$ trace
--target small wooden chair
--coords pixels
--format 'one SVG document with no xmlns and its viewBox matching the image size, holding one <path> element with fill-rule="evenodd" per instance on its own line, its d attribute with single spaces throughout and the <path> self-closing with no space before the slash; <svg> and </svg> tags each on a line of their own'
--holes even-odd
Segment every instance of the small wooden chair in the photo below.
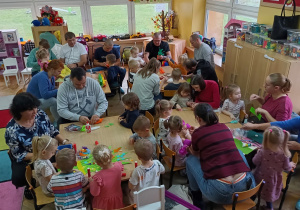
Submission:
<svg viewBox="0 0 300 210">
<path fill-rule="evenodd" d="M 44 194 L 42 190 L 41 186 L 34 188 L 31 183 L 32 179 L 32 170 L 30 166 L 31 165 L 27 165 L 25 174 L 26 180 L 29 186 L 29 189 L 32 194 L 34 200 L 34 204 L 35 210 L 38 210 L 42 208 L 47 204 L 55 202 L 54 201 L 54 197 L 49 197 Z"/>
<path fill-rule="evenodd" d="M 154 118 L 150 112 L 146 111 L 145 114 L 145 115 L 150 121 L 151 128 L 154 135 L 153 127 L 154 125 Z"/>
<path fill-rule="evenodd" d="M 170 169 L 170 174 L 169 189 L 172 185 L 173 173 L 177 171 L 182 170 L 186 168 L 185 166 L 179 166 L 181 167 L 175 166 L 175 158 L 176 152 L 175 152 L 170 149 L 163 143 L 162 139 L 160 139 L 160 144 L 162 145 L 163 149 L 165 152 L 165 157 L 164 155 L 163 159 L 167 165 Z"/>
<path fill-rule="evenodd" d="M 156 209 L 164 210 L 165 208 L 165 186 L 163 185 L 159 186 L 154 186 L 145 188 L 139 191 L 137 191 L 133 192 L 134 199 L 134 203 L 138 204 L 137 205 L 137 210 L 141 210 Z"/>
<path fill-rule="evenodd" d="M 136 210 L 136 204 L 132 204 L 132 205 L 127 206 L 123 208 L 117 210 Z M 93 208 L 93 210 L 103 210 L 101 209 Z"/>
<path fill-rule="evenodd" d="M 288 172 L 283 171 L 282 174 L 282 181 L 283 185 L 282 190 L 283 194 L 280 202 L 279 209 L 280 210 L 282 209 L 283 204 L 285 200 L 286 193 L 289 187 L 289 184 L 293 174 L 294 174 L 294 169 L 293 169 Z M 298 162 L 298 154 L 296 151 L 294 155 L 293 154 L 292 162 L 294 162 L 297 166 Z"/>
<path fill-rule="evenodd" d="M 156 144 L 156 152 L 157 158 L 160 162 L 162 157 L 160 145 L 158 144 Z M 163 185 L 163 176 L 164 175 L 160 174 L 160 184 Z"/>
<path fill-rule="evenodd" d="M 223 207 L 227 210 L 241 210 L 250 209 L 254 207 L 255 205 L 257 210 L 260 208 L 260 196 L 263 186 L 265 183 L 265 181 L 263 179 L 256 187 L 246 191 L 241 192 L 237 192 L 233 194 L 233 199 L 232 197 L 233 202 L 232 205 L 223 205 Z M 257 203 L 256 203 L 250 198 L 255 195 L 257 195 L 258 199 Z"/>
<path fill-rule="evenodd" d="M 127 80 L 128 90 L 127 88 L 127 93 L 128 93 L 130 89 L 130 93 L 131 91 L 133 85 L 134 84 L 128 81 L 130 80 Z"/>
<path fill-rule="evenodd" d="M 158 119 L 154 122 L 153 129 L 153 134 L 156 138 L 157 137 L 159 126 L 159 119 Z"/>
<path fill-rule="evenodd" d="M 16 94 L 17 95 L 20 93 L 24 92 L 23 88 L 22 88 L 18 90 Z"/>
<path fill-rule="evenodd" d="M 170 98 L 174 96 L 176 94 L 177 90 L 165 90 L 163 91 L 164 97 L 170 97 Z"/>
</svg>

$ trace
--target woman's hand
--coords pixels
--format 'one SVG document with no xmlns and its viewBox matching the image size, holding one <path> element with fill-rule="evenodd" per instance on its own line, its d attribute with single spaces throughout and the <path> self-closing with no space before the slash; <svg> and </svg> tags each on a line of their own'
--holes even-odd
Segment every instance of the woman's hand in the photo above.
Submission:
<svg viewBox="0 0 300 210">
<path fill-rule="evenodd" d="M 85 116 L 80 116 L 79 121 L 80 122 L 83 124 L 87 124 L 85 123 L 89 122 L 89 118 Z"/>
<path fill-rule="evenodd" d="M 255 94 L 251 94 L 250 99 L 250 101 L 261 99 L 259 98 L 261 97 Z"/>
<path fill-rule="evenodd" d="M 254 125 L 256 125 L 251 123 L 247 123 L 243 125 L 242 128 L 242 129 L 247 130 L 253 130 L 254 129 Z"/>
<path fill-rule="evenodd" d="M 259 113 L 264 114 L 268 113 L 267 112 L 266 110 L 261 108 L 258 108 L 255 110 L 256 114 L 261 114 Z"/>
<path fill-rule="evenodd" d="M 178 104 L 176 104 L 176 110 L 181 111 L 182 111 L 182 109 L 180 105 Z"/>
</svg>

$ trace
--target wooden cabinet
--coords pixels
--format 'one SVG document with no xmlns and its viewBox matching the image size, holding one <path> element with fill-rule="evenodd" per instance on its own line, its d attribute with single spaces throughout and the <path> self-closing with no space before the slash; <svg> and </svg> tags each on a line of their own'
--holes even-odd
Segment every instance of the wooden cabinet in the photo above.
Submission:
<svg viewBox="0 0 300 210">
<path fill-rule="evenodd" d="M 224 82 L 223 81 L 224 86 L 234 83 L 241 87 L 242 97 L 246 104 L 250 103 L 249 99 L 251 94 L 257 94 L 263 97 L 266 95 L 264 86 L 266 77 L 270 74 L 275 73 L 281 73 L 290 79 L 292 84 L 292 88 L 289 95 L 293 103 L 293 110 L 298 113 L 300 110 L 300 96 L 296 94 L 300 89 L 300 84 L 298 80 L 300 77 L 300 61 L 287 56 L 284 56 L 277 53 L 268 51 L 251 45 L 247 43 L 233 40 L 228 40 L 227 47 L 226 59 L 225 63 Z M 258 103 L 252 104 L 257 108 Z"/>
</svg>

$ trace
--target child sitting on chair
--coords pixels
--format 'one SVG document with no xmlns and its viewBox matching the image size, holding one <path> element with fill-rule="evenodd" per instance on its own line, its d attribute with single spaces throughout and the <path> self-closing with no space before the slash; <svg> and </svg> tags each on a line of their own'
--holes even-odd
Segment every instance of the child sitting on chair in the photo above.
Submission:
<svg viewBox="0 0 300 210">
<path fill-rule="evenodd" d="M 139 52 L 139 49 L 138 48 L 134 46 L 134 47 L 131 48 L 130 52 L 131 54 L 129 58 L 129 62 L 131 60 L 135 60 L 139 62 L 140 64 L 140 66 L 144 66 L 146 64 L 144 60 L 140 57 L 138 56 Z"/>
<path fill-rule="evenodd" d="M 56 209 L 80 209 L 85 207 L 84 204 L 85 199 L 83 194 L 88 186 L 89 183 L 87 178 L 83 174 L 82 172 L 78 171 L 73 171 L 73 167 L 77 165 L 75 153 L 73 149 L 65 148 L 58 151 L 56 157 L 57 168 L 61 170 L 60 174 L 53 175 L 47 187 L 49 192 L 54 193 L 55 199 L 55 203 Z"/>
<path fill-rule="evenodd" d="M 128 93 L 122 97 L 122 101 L 125 109 L 125 112 L 121 115 L 120 115 L 118 119 L 120 124 L 125 127 L 128 128 L 132 129 L 132 127 L 134 123 L 140 114 L 139 112 L 139 108 L 140 102 L 138 97 L 135 93 L 131 92 L 129 93 Z"/>
<path fill-rule="evenodd" d="M 165 170 L 164 166 L 161 164 L 159 160 L 152 160 L 153 149 L 152 144 L 149 140 L 145 139 L 141 139 L 134 144 L 134 149 L 138 159 L 143 163 L 137 167 L 136 167 L 131 176 L 128 184 L 131 191 L 131 192 L 135 191 L 139 191 L 145 188 L 153 186 L 159 186 L 159 184 L 160 174 L 164 174 Z"/>
<path fill-rule="evenodd" d="M 107 75 L 107 81 L 111 89 L 114 89 L 119 86 L 122 86 L 122 83 L 124 79 L 126 72 L 126 70 L 125 69 L 115 65 L 115 64 L 117 60 L 115 55 L 113 54 L 108 54 L 106 57 L 106 62 L 109 67 L 108 66 Z M 124 92 L 121 88 L 121 93 L 124 94 Z"/>
<path fill-rule="evenodd" d="M 129 72 L 129 82 L 133 83 L 134 81 L 134 77 L 136 74 L 140 69 L 140 63 L 136 60 L 133 59 L 128 62 Z"/>
<path fill-rule="evenodd" d="M 186 53 L 183 54 L 178 57 L 178 64 L 174 63 L 167 57 L 166 61 L 167 60 L 169 64 L 169 66 L 171 66 L 173 68 L 179 68 L 181 70 L 181 74 L 183 75 L 187 75 L 187 71 L 184 67 L 183 65 L 184 61 L 188 59 L 188 57 Z"/>
<path fill-rule="evenodd" d="M 171 74 L 171 78 L 167 81 L 169 82 L 164 88 L 164 90 L 178 90 L 179 87 L 181 83 L 179 81 L 182 75 L 180 70 L 179 68 L 175 68 L 175 70 L 174 68 Z"/>
</svg>

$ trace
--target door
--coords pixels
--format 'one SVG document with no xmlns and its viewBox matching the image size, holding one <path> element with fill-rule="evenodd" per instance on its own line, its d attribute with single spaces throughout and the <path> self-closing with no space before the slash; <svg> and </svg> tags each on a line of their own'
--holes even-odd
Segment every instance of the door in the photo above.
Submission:
<svg viewBox="0 0 300 210">
<path fill-rule="evenodd" d="M 236 60 L 237 62 L 238 50 L 239 48 L 235 46 L 238 46 L 235 41 L 229 40 L 228 40 L 226 49 L 226 53 L 225 68 L 223 80 L 223 86 L 226 86 L 233 83 L 235 70 Z"/>
<path fill-rule="evenodd" d="M 276 53 L 271 53 L 273 54 L 268 54 L 268 57 L 270 61 L 270 65 L 268 73 L 268 75 L 274 73 L 280 73 L 286 76 L 287 78 L 291 63 L 287 58 L 289 58 L 290 57 L 280 55 Z"/>
</svg>

